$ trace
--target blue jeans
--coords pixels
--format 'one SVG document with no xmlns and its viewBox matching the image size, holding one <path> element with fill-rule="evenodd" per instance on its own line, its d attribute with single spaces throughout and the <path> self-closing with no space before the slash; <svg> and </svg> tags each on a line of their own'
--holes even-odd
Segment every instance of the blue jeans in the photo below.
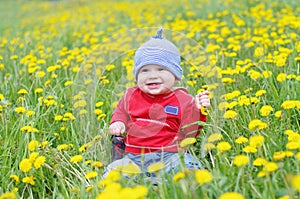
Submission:
<svg viewBox="0 0 300 199">
<path fill-rule="evenodd" d="M 141 174 L 151 175 L 147 172 L 148 165 L 149 166 L 154 163 L 160 162 L 164 163 L 165 166 L 163 170 L 164 171 L 168 173 L 174 172 L 174 173 L 178 172 L 181 168 L 194 169 L 198 170 L 202 167 L 200 162 L 195 157 L 188 153 L 184 153 L 183 160 L 181 163 L 181 159 L 178 153 L 174 152 L 151 152 L 153 153 L 148 153 L 139 155 L 135 155 L 130 153 L 126 154 L 123 158 L 115 161 L 111 163 L 105 168 L 103 176 L 105 178 L 109 171 L 114 169 L 119 166 L 123 166 L 127 165 L 131 163 L 139 167 L 141 171 Z"/>
</svg>

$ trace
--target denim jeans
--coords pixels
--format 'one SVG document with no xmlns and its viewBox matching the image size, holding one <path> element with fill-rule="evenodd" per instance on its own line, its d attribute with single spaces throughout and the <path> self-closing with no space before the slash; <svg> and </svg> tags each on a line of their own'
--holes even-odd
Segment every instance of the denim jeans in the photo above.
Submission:
<svg viewBox="0 0 300 199">
<path fill-rule="evenodd" d="M 139 167 L 141 171 L 142 174 L 150 175 L 147 171 L 148 166 L 149 166 L 154 163 L 160 162 L 164 163 L 165 166 L 163 170 L 164 171 L 168 173 L 174 172 L 174 173 L 178 172 L 181 168 L 194 169 L 198 170 L 202 167 L 200 162 L 195 157 L 188 153 L 184 153 L 183 156 L 182 161 L 179 154 L 180 153 L 170 152 L 151 152 L 153 153 L 148 153 L 139 155 L 135 155 L 130 153 L 125 155 L 124 158 L 115 161 L 111 163 L 106 167 L 104 171 L 103 178 L 105 178 L 109 171 L 114 169 L 119 166 L 123 166 L 127 165 L 131 163 Z"/>
</svg>

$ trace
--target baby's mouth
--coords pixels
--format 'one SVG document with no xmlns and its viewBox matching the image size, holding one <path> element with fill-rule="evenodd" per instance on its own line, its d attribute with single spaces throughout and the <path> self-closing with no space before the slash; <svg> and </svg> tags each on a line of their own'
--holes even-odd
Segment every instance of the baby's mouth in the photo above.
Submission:
<svg viewBox="0 0 300 199">
<path fill-rule="evenodd" d="M 159 83 L 148 83 L 145 85 L 152 86 L 159 85 Z"/>
<path fill-rule="evenodd" d="M 160 83 L 147 83 L 146 86 L 150 89 L 156 89 L 160 87 Z"/>
</svg>

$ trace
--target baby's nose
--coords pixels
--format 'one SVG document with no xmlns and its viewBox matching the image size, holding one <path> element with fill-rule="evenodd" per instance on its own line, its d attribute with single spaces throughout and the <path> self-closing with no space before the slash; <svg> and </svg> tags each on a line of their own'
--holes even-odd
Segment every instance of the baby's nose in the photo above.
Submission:
<svg viewBox="0 0 300 199">
<path fill-rule="evenodd" d="M 149 77 L 152 78 L 157 78 L 158 76 L 158 72 L 156 71 L 152 71 L 149 73 Z"/>
</svg>

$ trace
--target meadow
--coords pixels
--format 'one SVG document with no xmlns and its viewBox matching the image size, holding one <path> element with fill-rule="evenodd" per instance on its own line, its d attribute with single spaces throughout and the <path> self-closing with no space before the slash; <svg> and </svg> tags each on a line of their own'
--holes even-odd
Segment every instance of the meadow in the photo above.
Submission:
<svg viewBox="0 0 300 199">
<path fill-rule="evenodd" d="M 272 199 L 300 199 L 300 11 L 298 0 L 281 1 L 255 0 L 229 0 L 137 1 L 133 0 L 123 1 L 114 0 L 108 2 L 93 0 L 6 1 L 0 0 L 0 199 L 27 198 L 101 198 L 118 199 L 165 198 Z M 149 171 L 157 174 L 161 182 L 156 186 L 145 180 L 134 168 L 126 167 L 110 172 L 106 179 L 101 178 L 104 170 L 111 160 L 111 138 L 108 131 L 111 114 L 126 88 L 135 85 L 133 74 L 133 56 L 136 49 L 153 35 L 159 27 L 164 27 L 164 36 L 175 44 L 181 52 L 184 77 L 176 86 L 187 88 L 192 95 L 204 90 L 210 91 L 212 107 L 202 111 L 208 115 L 208 120 L 197 140 L 184 140 L 181 146 L 197 156 L 203 165 L 203 169 L 196 171 L 183 170 L 173 175 L 160 172 L 164 165 L 156 164 Z M 130 178 L 123 178 L 122 173 L 128 173 Z"/>
</svg>

